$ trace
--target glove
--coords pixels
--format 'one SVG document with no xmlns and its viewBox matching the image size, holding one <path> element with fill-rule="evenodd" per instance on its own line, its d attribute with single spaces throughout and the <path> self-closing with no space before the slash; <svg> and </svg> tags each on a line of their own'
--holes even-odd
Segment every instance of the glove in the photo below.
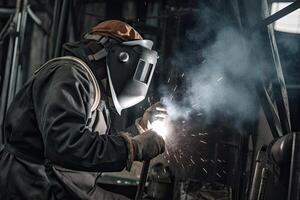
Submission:
<svg viewBox="0 0 300 200">
<path fill-rule="evenodd" d="M 165 142 L 163 138 L 155 132 L 151 130 L 149 130 L 140 135 L 138 135 L 132 138 L 132 142 L 134 150 L 134 160 L 138 161 L 149 160 L 157 156 L 165 151 Z"/>
<path fill-rule="evenodd" d="M 165 107 L 164 106 L 161 102 L 157 102 L 147 109 L 144 113 L 141 120 L 140 119 L 139 125 L 145 130 L 149 130 L 151 127 L 151 123 L 156 120 L 158 119 L 162 120 L 167 116 L 167 112 Z"/>
</svg>

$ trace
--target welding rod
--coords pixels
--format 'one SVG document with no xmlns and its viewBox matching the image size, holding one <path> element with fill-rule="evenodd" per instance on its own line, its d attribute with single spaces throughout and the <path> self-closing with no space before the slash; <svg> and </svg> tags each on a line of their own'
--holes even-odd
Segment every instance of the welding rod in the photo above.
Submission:
<svg viewBox="0 0 300 200">
<path fill-rule="evenodd" d="M 141 200 L 142 198 L 142 197 L 144 190 L 147 178 L 147 175 L 149 170 L 150 164 L 150 160 L 147 160 L 143 162 L 143 164 L 141 172 L 140 179 L 137 191 L 136 193 L 135 200 Z"/>
</svg>

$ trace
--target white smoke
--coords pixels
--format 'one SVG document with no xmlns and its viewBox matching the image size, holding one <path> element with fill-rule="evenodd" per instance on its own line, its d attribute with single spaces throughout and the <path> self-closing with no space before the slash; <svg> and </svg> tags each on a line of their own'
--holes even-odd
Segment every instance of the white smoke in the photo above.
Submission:
<svg viewBox="0 0 300 200">
<path fill-rule="evenodd" d="M 217 33 L 214 38 L 214 41 L 204 47 L 200 45 L 204 36 L 199 30 L 201 29 L 197 26 L 192 30 L 188 31 L 187 35 L 188 39 L 192 41 L 194 47 L 198 47 L 185 51 L 182 49 L 175 53 L 173 64 L 186 71 L 186 90 L 180 103 L 176 102 L 171 99 L 165 100 L 166 105 L 169 113 L 173 119 L 182 118 L 188 118 L 191 113 L 198 113 L 203 112 L 212 116 L 221 113 L 228 116 L 234 116 L 243 121 L 254 117 L 253 113 L 256 107 L 256 99 L 254 89 L 256 84 L 259 79 L 259 71 L 257 66 L 261 66 L 264 62 L 261 58 L 255 57 L 251 57 L 256 48 L 261 48 L 256 38 L 252 39 L 245 36 L 238 30 L 230 26 L 216 27 Z M 200 53 L 205 58 L 204 62 L 198 60 L 194 57 L 200 57 Z M 199 32 L 199 36 L 196 35 Z"/>
</svg>

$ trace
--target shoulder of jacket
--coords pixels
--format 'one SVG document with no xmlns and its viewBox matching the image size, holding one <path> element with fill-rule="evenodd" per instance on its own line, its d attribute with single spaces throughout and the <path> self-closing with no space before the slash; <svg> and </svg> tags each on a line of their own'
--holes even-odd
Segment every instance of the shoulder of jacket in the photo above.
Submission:
<svg viewBox="0 0 300 200">
<path fill-rule="evenodd" d="M 56 62 L 61 61 L 69 61 L 74 63 L 75 64 L 74 66 L 78 67 L 82 70 L 87 74 L 89 79 L 92 84 L 94 91 L 94 100 L 91 109 L 92 113 L 95 109 L 96 110 L 100 103 L 101 96 L 100 89 L 99 85 L 95 76 L 89 67 L 85 62 L 80 59 L 76 57 L 70 56 L 64 56 L 62 57 L 58 57 L 50 60 L 45 63 L 38 68 L 34 73 L 35 76 L 41 71 L 47 67 L 48 66 Z"/>
</svg>

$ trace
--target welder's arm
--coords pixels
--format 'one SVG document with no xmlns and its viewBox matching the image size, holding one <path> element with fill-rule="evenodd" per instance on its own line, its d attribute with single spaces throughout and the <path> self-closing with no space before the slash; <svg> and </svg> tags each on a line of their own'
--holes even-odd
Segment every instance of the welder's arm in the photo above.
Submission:
<svg viewBox="0 0 300 200">
<path fill-rule="evenodd" d="M 62 66 L 41 72 L 35 81 L 33 91 L 34 106 L 40 130 L 43 138 L 46 158 L 55 163 L 67 168 L 78 170 L 93 171 L 120 171 L 126 166 L 126 162 L 128 158 L 129 151 L 126 140 L 121 135 L 100 135 L 96 132 L 92 132 L 86 127 L 87 121 L 87 113 L 91 106 L 90 99 L 92 96 L 92 88 L 85 73 L 79 69 L 69 66 Z"/>
</svg>

